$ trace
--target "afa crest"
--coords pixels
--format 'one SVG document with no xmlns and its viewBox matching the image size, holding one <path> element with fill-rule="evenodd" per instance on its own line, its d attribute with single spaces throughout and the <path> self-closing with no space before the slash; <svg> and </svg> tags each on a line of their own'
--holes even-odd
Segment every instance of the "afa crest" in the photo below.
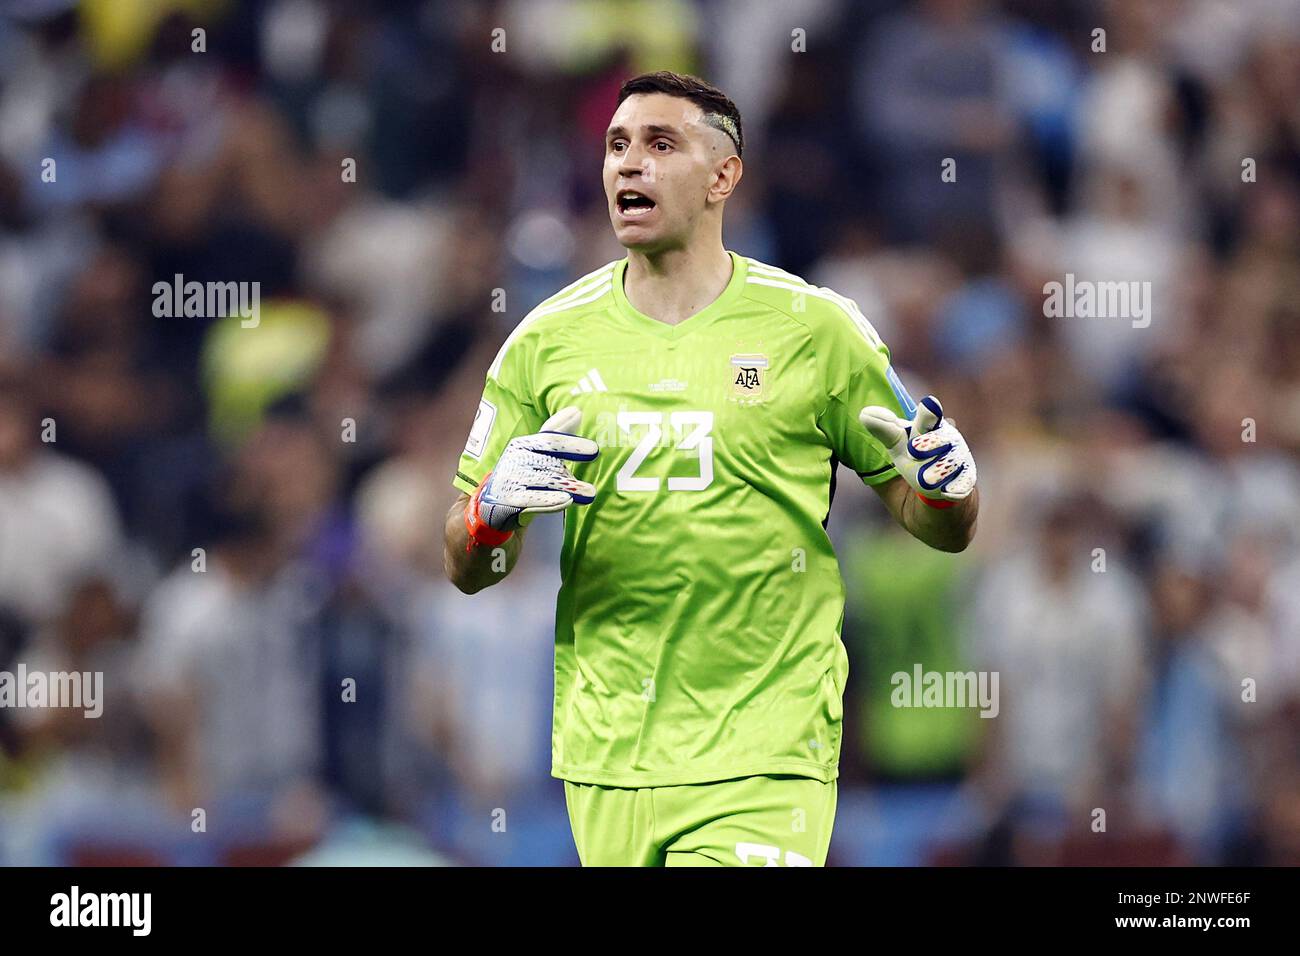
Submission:
<svg viewBox="0 0 1300 956">
<path fill-rule="evenodd" d="M 760 354 L 738 354 L 730 356 L 730 375 L 732 383 L 732 393 L 734 397 L 744 400 L 757 400 L 763 398 L 767 370 L 770 364 L 767 356 Z"/>
</svg>

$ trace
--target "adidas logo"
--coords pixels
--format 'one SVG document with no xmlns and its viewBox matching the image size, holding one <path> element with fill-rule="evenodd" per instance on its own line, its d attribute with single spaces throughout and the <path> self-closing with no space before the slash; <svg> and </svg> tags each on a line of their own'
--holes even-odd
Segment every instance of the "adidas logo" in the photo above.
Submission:
<svg viewBox="0 0 1300 956">
<path fill-rule="evenodd" d="M 608 390 L 597 369 L 593 368 L 579 380 L 578 385 L 572 388 L 570 394 L 575 395 L 582 393 L 589 393 L 594 391 L 605 392 Z"/>
</svg>

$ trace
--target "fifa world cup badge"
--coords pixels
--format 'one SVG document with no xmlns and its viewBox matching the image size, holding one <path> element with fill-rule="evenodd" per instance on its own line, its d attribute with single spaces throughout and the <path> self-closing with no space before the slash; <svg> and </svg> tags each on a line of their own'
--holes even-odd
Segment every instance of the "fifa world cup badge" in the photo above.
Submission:
<svg viewBox="0 0 1300 956">
<path fill-rule="evenodd" d="M 766 355 L 759 354 L 738 354 L 730 356 L 730 372 L 734 396 L 743 401 L 759 401 L 763 396 L 765 379 L 769 361 Z"/>
</svg>

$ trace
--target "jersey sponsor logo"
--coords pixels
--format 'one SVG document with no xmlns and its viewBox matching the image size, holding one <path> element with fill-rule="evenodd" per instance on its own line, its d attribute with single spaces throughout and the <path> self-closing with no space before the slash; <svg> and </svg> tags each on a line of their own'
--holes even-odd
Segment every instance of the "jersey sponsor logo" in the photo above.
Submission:
<svg viewBox="0 0 1300 956">
<path fill-rule="evenodd" d="M 730 373 L 733 395 L 743 400 L 755 400 L 763 398 L 766 373 L 770 363 L 766 355 L 759 354 L 735 354 L 730 357 Z"/>
<path fill-rule="evenodd" d="M 664 378 L 658 382 L 649 384 L 648 388 L 651 393 L 678 392 L 685 391 L 688 386 L 688 382 L 674 378 Z"/>
<path fill-rule="evenodd" d="M 571 389 L 570 394 L 575 395 L 583 393 L 604 392 L 608 390 L 597 369 L 593 367 L 579 380 L 578 384 Z"/>
<path fill-rule="evenodd" d="M 495 419 L 497 411 L 496 407 L 486 399 L 482 399 L 478 409 L 464 449 L 465 453 L 476 459 L 480 458 L 485 447 Z"/>
</svg>

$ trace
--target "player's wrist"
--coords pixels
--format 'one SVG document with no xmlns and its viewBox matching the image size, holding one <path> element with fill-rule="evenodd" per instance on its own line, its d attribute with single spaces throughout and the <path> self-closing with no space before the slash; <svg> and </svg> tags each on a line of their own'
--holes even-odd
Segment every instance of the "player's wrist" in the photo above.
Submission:
<svg viewBox="0 0 1300 956">
<path fill-rule="evenodd" d="M 479 484 L 472 495 L 464 510 L 465 525 L 469 536 L 466 552 L 477 546 L 497 547 L 503 544 L 513 536 L 513 530 L 502 530 L 493 527 L 482 519 L 479 508 L 482 492 L 491 475 L 490 472 Z"/>
<path fill-rule="evenodd" d="M 923 503 L 932 508 L 939 509 L 948 509 L 953 507 L 959 502 L 951 500 L 930 498 L 918 491 L 916 495 Z"/>
</svg>

